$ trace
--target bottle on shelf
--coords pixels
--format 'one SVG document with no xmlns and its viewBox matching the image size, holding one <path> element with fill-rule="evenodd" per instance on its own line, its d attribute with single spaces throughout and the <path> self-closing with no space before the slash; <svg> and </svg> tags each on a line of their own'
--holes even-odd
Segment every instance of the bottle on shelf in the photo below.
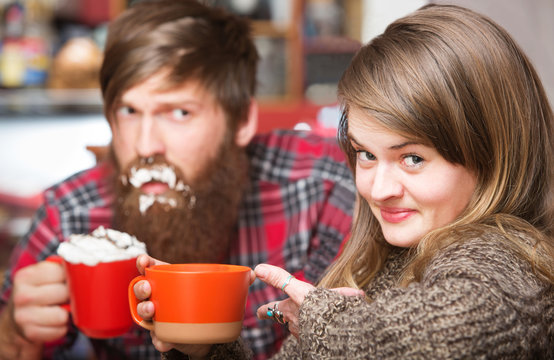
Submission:
<svg viewBox="0 0 554 360">
<path fill-rule="evenodd" d="M 3 13 L 3 25 L 0 52 L 0 83 L 2 87 L 9 88 L 34 87 L 42 87 L 47 79 L 51 56 L 52 31 L 50 21 L 51 21 L 52 11 L 50 2 L 45 0 L 26 0 L 24 1 L 15 1 L 5 5 Z"/>
</svg>

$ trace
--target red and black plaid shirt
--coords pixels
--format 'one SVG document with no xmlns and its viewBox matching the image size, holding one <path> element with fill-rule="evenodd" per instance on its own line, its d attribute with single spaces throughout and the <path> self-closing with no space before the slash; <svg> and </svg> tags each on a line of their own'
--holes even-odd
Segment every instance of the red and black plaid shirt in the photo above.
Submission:
<svg viewBox="0 0 554 360">
<path fill-rule="evenodd" d="M 335 139 L 320 137 L 312 133 L 287 131 L 276 131 L 269 134 L 256 136 L 247 149 L 250 160 L 250 188 L 246 191 L 239 214 L 236 239 L 233 243 L 228 263 L 244 265 L 253 268 L 260 263 L 268 263 L 282 267 L 300 279 L 313 283 L 320 277 L 327 266 L 336 256 L 343 241 L 349 234 L 355 197 L 355 184 Z M 45 191 L 43 204 L 38 211 L 30 229 L 14 250 L 2 289 L 0 301 L 4 305 L 11 294 L 13 275 L 18 269 L 44 259 L 55 252 L 59 244 L 72 234 L 89 233 L 100 225 L 109 227 L 112 219 L 112 203 L 115 195 L 111 192 L 111 168 L 105 164 L 77 174 Z M 256 360 L 265 359 L 275 352 L 287 334 L 283 327 L 269 320 L 257 320 L 256 311 L 259 306 L 286 297 L 281 291 L 256 280 L 250 288 L 242 336 L 254 351 Z M 124 336 L 107 340 L 92 340 L 98 359 L 158 359 L 159 355 L 153 347 L 148 332 L 137 326 Z M 64 352 L 64 345 L 50 346 L 56 357 Z M 70 343 L 76 332 L 72 331 L 64 343 Z"/>
</svg>

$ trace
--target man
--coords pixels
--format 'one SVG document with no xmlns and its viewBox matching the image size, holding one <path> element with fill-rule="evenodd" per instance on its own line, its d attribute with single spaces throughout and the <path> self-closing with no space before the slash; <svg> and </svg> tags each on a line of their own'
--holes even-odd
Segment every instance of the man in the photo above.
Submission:
<svg viewBox="0 0 554 360">
<path fill-rule="evenodd" d="M 256 136 L 257 105 L 254 100 L 257 54 L 247 23 L 236 17 L 189 0 L 139 1 L 110 25 L 100 78 L 105 112 L 112 131 L 111 158 L 94 168 L 77 174 L 45 192 L 43 206 L 39 209 L 29 232 L 14 250 L 1 294 L 2 310 L 0 317 L 0 358 L 61 357 L 76 337 L 77 329 L 67 326 L 68 314 L 58 306 L 69 298 L 64 273 L 59 265 L 42 261 L 73 233 L 88 233 L 101 225 L 130 233 L 146 243 L 148 253 L 155 258 L 172 263 L 195 262 L 218 262 L 253 266 L 263 262 L 286 268 L 298 278 L 315 282 L 337 253 L 350 228 L 355 188 L 336 140 L 287 131 Z M 277 349 L 287 330 L 269 321 L 256 319 L 256 310 L 260 305 L 285 297 L 282 293 L 257 281 L 250 288 L 242 336 L 258 359 L 265 359 Z M 124 336 L 106 340 L 90 339 L 98 358 L 159 358 L 148 333 L 137 326 Z"/>
</svg>

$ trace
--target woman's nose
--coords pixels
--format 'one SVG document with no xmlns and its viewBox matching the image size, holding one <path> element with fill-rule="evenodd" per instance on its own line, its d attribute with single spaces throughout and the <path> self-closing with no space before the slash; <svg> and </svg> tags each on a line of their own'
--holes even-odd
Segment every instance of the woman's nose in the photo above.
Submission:
<svg viewBox="0 0 554 360">
<path fill-rule="evenodd" d="M 371 191 L 372 198 L 377 201 L 383 201 L 391 198 L 403 196 L 403 187 L 399 176 L 392 165 L 379 165 L 375 170 Z"/>
</svg>

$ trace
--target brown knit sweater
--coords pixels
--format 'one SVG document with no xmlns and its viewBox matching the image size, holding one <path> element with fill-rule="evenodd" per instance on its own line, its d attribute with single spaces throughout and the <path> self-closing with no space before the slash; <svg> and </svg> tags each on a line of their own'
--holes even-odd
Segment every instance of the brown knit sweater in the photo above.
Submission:
<svg viewBox="0 0 554 360">
<path fill-rule="evenodd" d="M 347 297 L 326 289 L 317 289 L 309 293 L 300 309 L 300 340 L 290 336 L 274 359 L 469 359 L 554 359 L 554 286 L 542 284 L 533 273 L 530 265 L 504 246 L 499 235 L 489 234 L 448 248 L 433 259 L 425 271 L 422 281 L 403 288 L 395 286 L 406 259 L 403 251 L 392 252 L 384 268 L 366 291 L 371 303 L 356 297 Z M 214 346 L 210 359 L 233 359 L 244 358 L 234 343 Z M 234 349 L 233 355 L 225 349 Z"/>
</svg>

